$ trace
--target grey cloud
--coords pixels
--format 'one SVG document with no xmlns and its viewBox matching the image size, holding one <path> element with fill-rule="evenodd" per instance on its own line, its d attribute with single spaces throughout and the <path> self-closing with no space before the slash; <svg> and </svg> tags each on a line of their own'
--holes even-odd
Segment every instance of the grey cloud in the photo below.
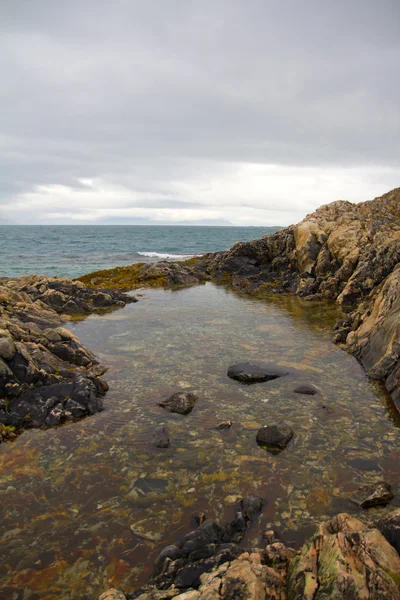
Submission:
<svg viewBox="0 0 400 600">
<path fill-rule="evenodd" d="M 102 178 L 138 191 L 158 193 L 162 205 L 177 208 L 195 204 L 171 197 L 169 182 L 208 173 L 211 177 L 230 163 L 267 163 L 313 167 L 357 167 L 367 165 L 400 169 L 400 85 L 398 75 L 400 60 L 400 5 L 397 0 L 309 1 L 287 0 L 202 0 L 116 1 L 72 0 L 62 3 L 49 0 L 3 2 L 0 11 L 0 68 L 6 83 L 0 99 L 1 123 L 0 150 L 2 154 L 1 203 L 8 204 L 15 194 L 32 191 L 36 185 L 60 184 L 79 188 L 78 177 Z"/>
</svg>

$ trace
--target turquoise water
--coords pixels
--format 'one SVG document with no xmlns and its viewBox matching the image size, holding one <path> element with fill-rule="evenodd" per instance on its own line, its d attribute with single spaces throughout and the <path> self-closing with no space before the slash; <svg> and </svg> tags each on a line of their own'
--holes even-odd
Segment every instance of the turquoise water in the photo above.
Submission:
<svg viewBox="0 0 400 600">
<path fill-rule="evenodd" d="M 278 227 L 221 227 L 199 226 L 0 226 L 0 276 L 13 277 L 34 273 L 52 276 L 76 277 L 97 270 L 140 262 L 153 262 L 163 258 L 178 259 L 200 254 L 228 249 L 237 241 L 248 241 L 276 231 Z"/>
</svg>

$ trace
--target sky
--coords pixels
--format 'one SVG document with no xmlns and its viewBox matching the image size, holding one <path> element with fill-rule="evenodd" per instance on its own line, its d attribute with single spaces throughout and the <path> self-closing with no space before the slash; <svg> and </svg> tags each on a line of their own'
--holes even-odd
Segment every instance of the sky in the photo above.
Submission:
<svg viewBox="0 0 400 600">
<path fill-rule="evenodd" d="M 1 0 L 0 5 L 0 219 L 29 224 L 97 223 L 285 225 L 296 222 L 321 205 L 341 198 L 355 202 L 371 199 L 400 185 L 400 2 L 396 0 L 165 0 L 69 0 L 63 3 L 52 0 Z"/>
</svg>

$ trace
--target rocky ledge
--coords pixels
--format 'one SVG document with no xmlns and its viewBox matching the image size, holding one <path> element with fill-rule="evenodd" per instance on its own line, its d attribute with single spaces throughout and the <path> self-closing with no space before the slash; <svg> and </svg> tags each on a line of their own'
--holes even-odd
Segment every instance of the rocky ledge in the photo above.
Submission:
<svg viewBox="0 0 400 600">
<path fill-rule="evenodd" d="M 189 285 L 207 280 L 223 281 L 251 293 L 288 293 L 297 295 L 310 301 L 321 300 L 336 301 L 346 313 L 346 317 L 335 326 L 334 341 L 342 344 L 357 357 L 372 378 L 383 380 L 396 405 L 400 409 L 400 187 L 374 200 L 358 204 L 340 200 L 321 207 L 301 222 L 255 241 L 235 244 L 230 250 L 180 262 L 161 262 L 151 265 L 133 265 L 90 274 L 80 279 L 93 288 L 104 286 L 125 289 L 151 285 Z"/>
<path fill-rule="evenodd" d="M 350 515 L 343 513 L 320 525 L 315 534 L 299 551 L 289 548 L 277 538 L 272 530 L 265 533 L 259 547 L 248 550 L 239 547 L 237 543 L 243 536 L 246 523 L 244 505 L 253 507 L 248 521 L 254 518 L 260 507 L 255 498 L 247 498 L 242 501 L 241 509 L 233 521 L 223 528 L 213 521 L 205 521 L 178 544 L 165 548 L 157 559 L 154 577 L 145 588 L 126 594 L 113 588 L 101 595 L 100 600 L 165 600 L 173 598 L 177 600 L 306 600 L 338 600 L 343 598 L 355 600 L 400 600 L 400 558 L 398 554 L 400 511 L 395 512 L 378 522 L 377 527 L 369 527 Z M 230 543 L 220 544 L 225 535 Z"/>
<path fill-rule="evenodd" d="M 0 440 L 14 438 L 17 432 L 25 428 L 53 426 L 69 420 L 75 420 L 102 410 L 102 397 L 108 388 L 106 382 L 100 377 L 106 370 L 89 350 L 85 349 L 75 336 L 61 325 L 70 318 L 124 306 L 129 302 L 135 302 L 136 298 L 116 291 L 89 289 L 82 283 L 59 278 L 49 278 L 38 276 L 29 276 L 16 279 L 0 279 Z"/>
</svg>

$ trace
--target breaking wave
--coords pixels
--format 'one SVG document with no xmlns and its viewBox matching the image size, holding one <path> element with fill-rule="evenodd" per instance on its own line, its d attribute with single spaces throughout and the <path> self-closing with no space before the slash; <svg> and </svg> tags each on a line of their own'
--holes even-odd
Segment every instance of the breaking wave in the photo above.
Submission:
<svg viewBox="0 0 400 600">
<path fill-rule="evenodd" d="M 198 256 L 202 256 L 202 254 L 180 254 L 168 253 L 148 252 L 137 252 L 138 255 L 150 258 L 154 258 L 175 259 L 185 259 L 192 258 Z"/>
</svg>

